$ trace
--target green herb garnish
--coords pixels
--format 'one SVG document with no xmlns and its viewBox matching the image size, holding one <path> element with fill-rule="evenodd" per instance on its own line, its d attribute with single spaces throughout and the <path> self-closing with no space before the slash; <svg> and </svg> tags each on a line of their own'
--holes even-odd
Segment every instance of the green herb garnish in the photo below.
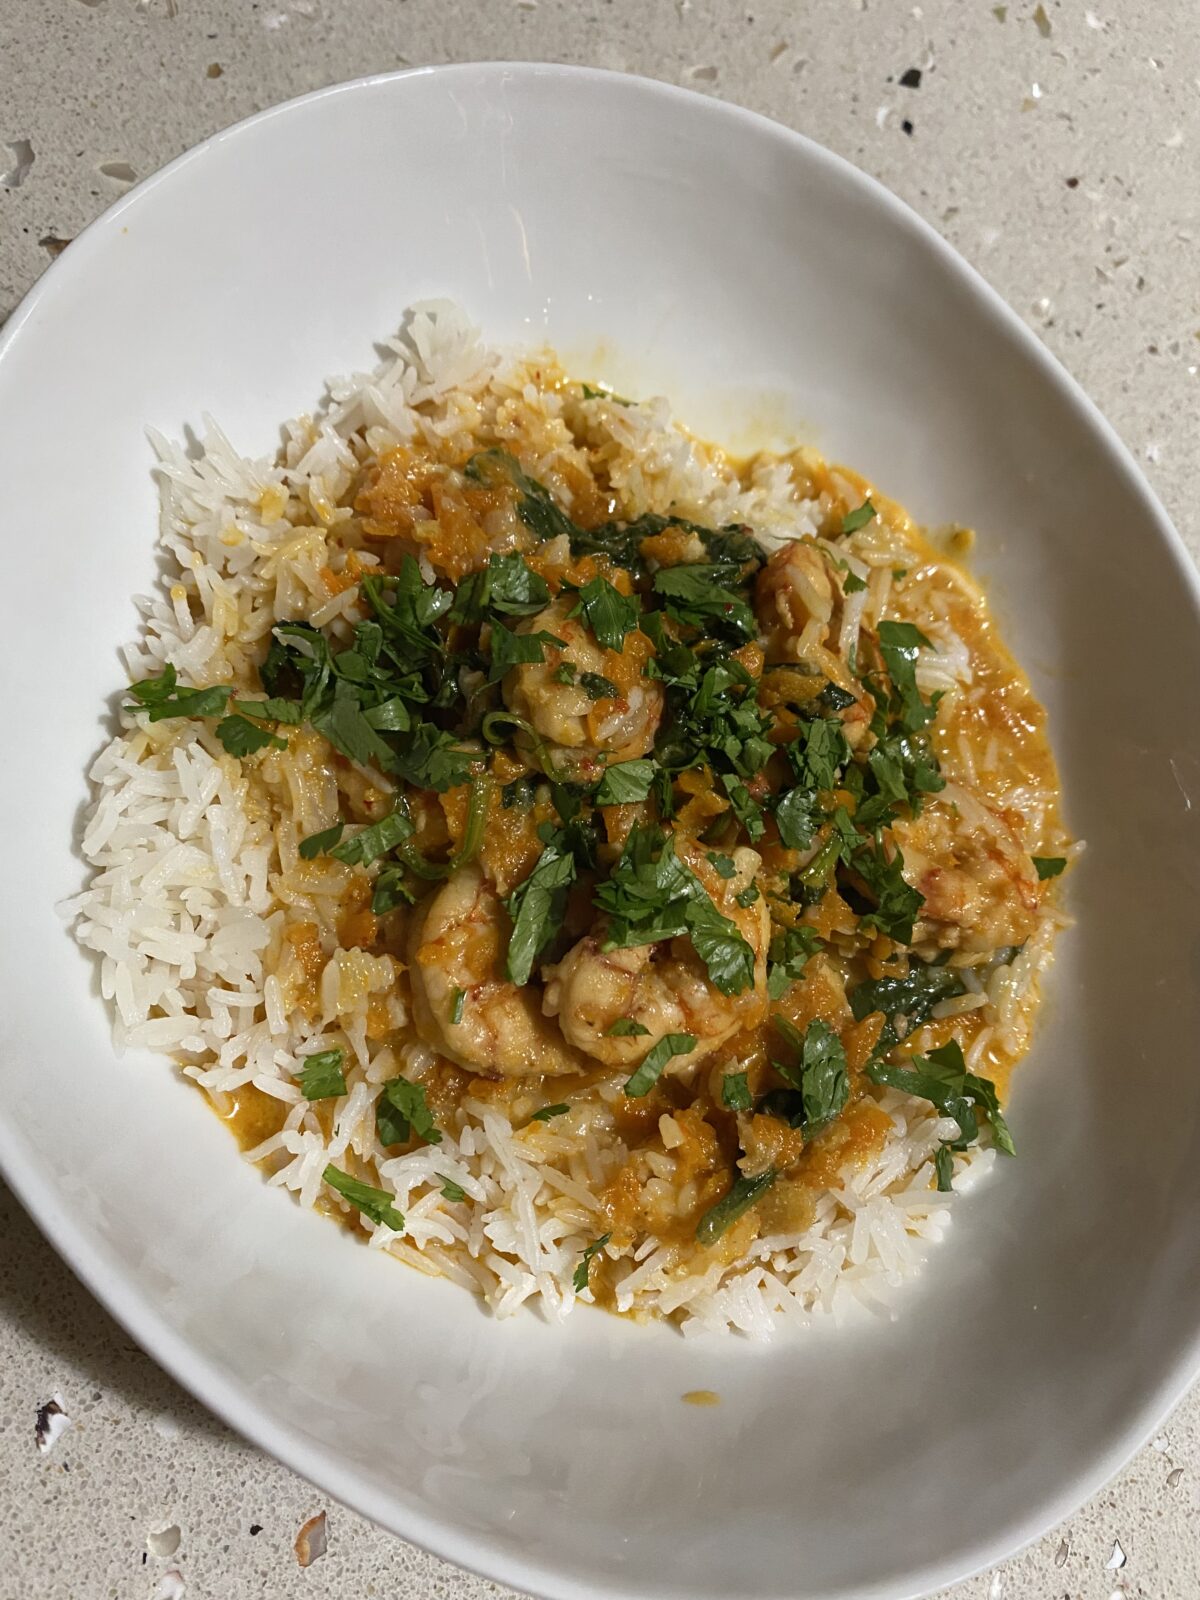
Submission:
<svg viewBox="0 0 1200 1600">
<path fill-rule="evenodd" d="M 743 1072 L 726 1073 L 723 1077 L 721 1083 L 722 1104 L 728 1109 L 736 1111 L 748 1111 L 752 1109 L 753 1101 L 748 1084 L 748 1074 Z"/>
<path fill-rule="evenodd" d="M 611 1240 L 611 1233 L 605 1233 L 587 1246 L 582 1253 L 580 1262 L 573 1275 L 573 1286 L 576 1293 L 583 1293 L 589 1286 L 590 1265 L 593 1258 Z"/>
<path fill-rule="evenodd" d="M 703 1246 L 711 1246 L 748 1210 L 760 1199 L 776 1180 L 778 1173 L 775 1168 L 769 1168 L 755 1177 L 740 1177 L 727 1194 L 701 1217 L 696 1229 L 696 1238 Z"/>
<path fill-rule="evenodd" d="M 395 1196 L 385 1191 L 368 1185 L 332 1165 L 328 1165 L 323 1172 L 324 1181 L 361 1213 L 376 1224 L 385 1226 L 397 1233 L 404 1232 L 404 1217 L 393 1205 Z"/>
<path fill-rule="evenodd" d="M 674 1057 L 688 1054 L 695 1049 L 697 1041 L 693 1035 L 682 1033 L 666 1035 L 653 1046 L 637 1069 L 626 1082 L 624 1092 L 630 1098 L 643 1098 L 654 1086 L 668 1062 Z"/>
<path fill-rule="evenodd" d="M 442 1136 L 427 1105 L 424 1087 L 400 1077 L 387 1081 L 376 1107 L 376 1124 L 381 1144 L 388 1146 L 407 1142 L 413 1134 L 429 1144 L 440 1144 Z"/>
<path fill-rule="evenodd" d="M 347 1087 L 343 1071 L 344 1051 L 337 1047 L 306 1056 L 296 1078 L 307 1101 L 312 1101 L 346 1095 Z"/>
</svg>

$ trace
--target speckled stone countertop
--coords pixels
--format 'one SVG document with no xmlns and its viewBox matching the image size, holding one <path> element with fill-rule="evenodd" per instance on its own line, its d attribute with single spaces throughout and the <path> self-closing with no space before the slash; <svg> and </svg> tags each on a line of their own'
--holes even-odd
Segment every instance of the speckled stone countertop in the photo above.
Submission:
<svg viewBox="0 0 1200 1600">
<path fill-rule="evenodd" d="M 796 127 L 878 177 L 937 227 L 999 290 L 1082 382 L 1133 449 L 1194 553 L 1200 555 L 1195 487 L 1200 338 L 1195 242 L 1200 235 L 1200 37 L 1195 0 L 1009 0 L 741 0 L 185 0 L 0 0 L 0 321 L 51 260 L 111 199 L 201 138 L 264 106 L 329 82 L 400 66 L 469 58 L 561 60 L 640 72 L 742 103 Z M 4 1190 L 0 1192 L 0 1600 L 286 1600 L 303 1595 L 471 1600 L 508 1593 L 409 1548 L 336 1505 L 232 1435 L 163 1375 L 77 1283 Z M 1200 1395 L 1194 1394 L 1117 1480 L 1065 1525 L 1002 1567 L 957 1587 L 953 1600 L 1187 1600 L 1200 1598 Z M 302 1523 L 327 1509 L 328 1551 L 302 1570 L 292 1547 Z M 71 1424 L 35 1442 L 39 1409 L 57 1395 Z"/>
</svg>

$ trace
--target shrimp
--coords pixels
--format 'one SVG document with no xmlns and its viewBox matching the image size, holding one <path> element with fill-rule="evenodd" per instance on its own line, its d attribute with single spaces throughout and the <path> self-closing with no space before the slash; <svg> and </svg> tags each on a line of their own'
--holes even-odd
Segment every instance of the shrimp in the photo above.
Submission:
<svg viewBox="0 0 1200 1600">
<path fill-rule="evenodd" d="M 541 994 L 537 986 L 518 987 L 505 976 L 502 964 L 510 932 L 504 907 L 477 867 L 460 868 L 419 907 L 408 940 L 414 1021 L 423 1040 L 463 1068 L 498 1077 L 558 1076 L 585 1071 L 587 1065 L 540 1009 Z M 460 995 L 462 1008 L 454 1020 Z"/>
<path fill-rule="evenodd" d="M 809 540 L 795 540 L 777 550 L 760 571 L 756 582 L 755 607 L 760 626 L 767 638 L 769 657 L 779 660 L 800 660 L 806 656 L 811 646 L 824 643 L 829 636 L 834 614 L 835 591 L 827 562 L 819 548 Z"/>
<path fill-rule="evenodd" d="M 893 822 L 891 829 L 892 841 L 903 852 L 903 877 L 925 897 L 914 933 L 914 942 L 931 941 L 943 948 L 982 953 L 1025 942 L 1034 931 L 1040 894 L 1036 868 L 1008 818 L 961 784 L 950 784 L 933 800 L 927 801 L 918 818 Z"/>
<path fill-rule="evenodd" d="M 564 641 L 564 648 L 546 645 L 543 661 L 514 667 L 504 680 L 505 700 L 512 711 L 529 721 L 539 735 L 552 745 L 581 753 L 604 754 L 616 761 L 642 756 L 652 748 L 663 710 L 663 685 L 642 675 L 642 666 L 650 651 L 649 641 L 639 631 L 627 635 L 621 653 L 602 649 L 581 619 L 569 616 L 574 599 L 563 595 L 517 629 L 519 634 L 546 632 Z M 609 680 L 616 693 L 593 698 L 582 680 L 586 674 Z M 564 684 L 557 675 L 563 667 L 574 668 L 574 682 Z"/>
<path fill-rule="evenodd" d="M 776 551 L 758 574 L 755 599 L 757 618 L 767 640 L 768 657 L 775 662 L 802 662 L 808 671 L 817 673 L 854 698 L 837 714 L 850 747 L 856 750 L 868 734 L 872 711 L 859 680 L 836 651 L 827 645 L 841 599 L 821 550 L 809 541 L 797 540 Z"/>
<path fill-rule="evenodd" d="M 592 1059 L 610 1067 L 633 1068 L 666 1034 L 685 1033 L 697 1039 L 695 1049 L 670 1061 L 667 1072 L 680 1076 L 742 1029 L 761 1023 L 767 1010 L 766 963 L 770 926 L 766 900 L 761 894 L 750 907 L 738 906 L 736 896 L 752 883 L 761 861 L 755 850 L 740 848 L 734 852 L 735 875 L 719 881 L 711 869 L 697 870 L 704 857 L 698 849 L 691 863 L 720 911 L 733 922 L 754 951 L 754 983 L 740 994 L 727 996 L 716 989 L 689 939 L 679 938 L 653 945 L 605 950 L 603 928 L 582 938 L 555 967 L 546 968 L 545 1012 L 557 1017 L 566 1041 Z M 621 1018 L 639 1024 L 642 1031 L 634 1036 L 610 1036 L 611 1026 Z"/>
</svg>

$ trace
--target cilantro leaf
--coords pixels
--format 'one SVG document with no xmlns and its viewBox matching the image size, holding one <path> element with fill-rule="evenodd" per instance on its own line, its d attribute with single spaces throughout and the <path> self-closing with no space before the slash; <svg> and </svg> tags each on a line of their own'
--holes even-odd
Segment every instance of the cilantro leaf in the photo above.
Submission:
<svg viewBox="0 0 1200 1600">
<path fill-rule="evenodd" d="M 856 574 L 848 571 L 842 582 L 843 592 L 848 595 L 864 591 L 867 587 L 867 582 Z"/>
<path fill-rule="evenodd" d="M 639 627 L 639 608 L 634 600 L 624 595 L 606 578 L 596 577 L 583 584 L 578 593 L 578 607 L 595 637 L 604 648 L 618 653 L 622 652 L 626 635 Z"/>
<path fill-rule="evenodd" d="M 226 752 L 238 758 L 249 755 L 269 746 L 282 749 L 286 748 L 286 741 L 271 734 L 269 730 L 260 727 L 243 716 L 234 714 L 222 718 L 215 730 Z"/>
<path fill-rule="evenodd" d="M 619 698 L 620 692 L 616 684 L 600 673 L 586 671 L 579 674 L 578 683 L 591 701 Z"/>
<path fill-rule="evenodd" d="M 706 858 L 721 878 L 727 881 L 736 875 L 736 866 L 732 858 L 725 854 L 712 851 L 708 851 Z"/>
<path fill-rule="evenodd" d="M 1015 1147 L 1008 1127 L 1000 1111 L 998 1097 L 993 1083 L 967 1071 L 961 1047 L 956 1038 L 925 1056 L 915 1056 L 907 1066 L 892 1066 L 876 1061 L 867 1066 L 867 1075 L 875 1082 L 930 1101 L 935 1108 L 958 1124 L 961 1143 L 968 1145 L 978 1139 L 978 1116 L 990 1122 L 997 1147 L 1007 1154 L 1015 1154 Z"/>
<path fill-rule="evenodd" d="M 480 622 L 491 613 L 520 616 L 534 615 L 549 605 L 550 593 L 545 580 L 530 568 L 518 551 L 502 554 L 491 553 L 487 567 L 466 576 L 458 586 L 449 615 L 451 622 L 468 624 Z"/>
<path fill-rule="evenodd" d="M 598 886 L 593 903 L 610 918 L 604 949 L 640 946 L 687 934 L 707 968 L 710 979 L 724 994 L 736 994 L 753 984 L 754 954 L 734 923 L 720 913 L 697 878 L 675 855 L 674 835 L 665 837 L 656 828 L 634 827 L 608 880 Z"/>
<path fill-rule="evenodd" d="M 392 770 L 417 787 L 432 789 L 440 793 L 463 785 L 470 781 L 472 763 L 479 759 L 475 752 L 462 749 L 455 735 L 428 722 L 419 722 L 394 756 Z"/>
<path fill-rule="evenodd" d="M 428 1107 L 423 1085 L 396 1076 L 385 1084 L 376 1108 L 376 1123 L 381 1143 L 389 1145 L 407 1142 L 412 1133 L 429 1144 L 441 1144 L 442 1136 Z"/>
<path fill-rule="evenodd" d="M 178 717 L 210 717 L 220 715 L 233 691 L 230 686 L 219 685 L 204 689 L 178 688 L 176 668 L 167 662 L 160 677 L 144 679 L 129 686 L 129 691 L 137 704 L 125 708 L 132 711 L 145 710 L 151 722 Z"/>
<path fill-rule="evenodd" d="M 491 488 L 508 481 L 518 492 L 517 512 L 540 541 L 547 541 L 564 534 L 571 536 L 577 532 L 574 523 L 557 505 L 544 485 L 526 475 L 516 458 L 502 449 L 494 448 L 474 454 L 464 467 L 464 476 Z"/>
<path fill-rule="evenodd" d="M 416 897 L 405 881 L 407 869 L 403 866 L 384 867 L 375 880 L 372 893 L 371 910 L 377 916 L 382 916 L 400 906 L 414 904 Z"/>
<path fill-rule="evenodd" d="M 582 1253 L 580 1262 L 573 1275 L 573 1286 L 576 1293 L 583 1293 L 589 1286 L 590 1265 L 593 1258 L 611 1240 L 611 1233 L 605 1233 L 587 1246 Z"/>
<path fill-rule="evenodd" d="M 1066 858 L 1033 856 L 1032 858 L 1039 880 L 1044 881 L 1055 877 L 1062 873 L 1066 865 Z"/>
<path fill-rule="evenodd" d="M 444 1198 L 452 1202 L 461 1202 L 467 1199 L 466 1191 L 458 1184 L 452 1180 L 443 1178 L 441 1186 L 441 1193 Z"/>
<path fill-rule="evenodd" d="M 851 760 L 851 753 L 839 720 L 834 718 L 815 718 L 806 725 L 802 734 L 783 748 L 800 783 L 809 789 L 832 790 L 838 787 L 842 772 Z"/>
<path fill-rule="evenodd" d="M 839 1035 L 821 1019 L 814 1019 L 803 1033 L 782 1016 L 776 1015 L 772 1020 L 799 1057 L 799 1068 L 777 1062 L 773 1063 L 784 1079 L 801 1093 L 805 1134 L 812 1135 L 824 1128 L 842 1112 L 849 1098 L 849 1083 L 845 1053 Z"/>
<path fill-rule="evenodd" d="M 902 873 L 904 858 L 898 847 L 889 861 L 880 845 L 857 852 L 853 858 L 853 865 L 876 900 L 876 908 L 860 920 L 860 930 L 875 928 L 900 943 L 911 943 L 915 921 L 924 902 L 924 896 L 904 880 Z"/>
<path fill-rule="evenodd" d="M 564 1102 L 545 1106 L 534 1112 L 530 1120 L 545 1123 L 561 1115 L 568 1113 L 571 1108 Z"/>
<path fill-rule="evenodd" d="M 721 1083 L 722 1104 L 728 1109 L 738 1111 L 748 1111 L 752 1109 L 753 1101 L 749 1088 L 747 1072 L 726 1073 L 723 1077 Z"/>
<path fill-rule="evenodd" d="M 351 837 L 335 843 L 327 850 L 330 855 L 345 863 L 367 866 L 393 849 L 400 843 L 412 837 L 416 828 L 406 813 L 396 809 L 377 822 L 361 829 Z"/>
<path fill-rule="evenodd" d="M 511 669 L 520 665 L 541 663 L 545 660 L 544 650 L 546 646 L 566 649 L 566 641 L 544 630 L 522 634 L 515 633 L 499 622 L 493 622 L 491 630 L 490 642 L 491 660 L 488 675 L 488 683 L 496 683 Z"/>
<path fill-rule="evenodd" d="M 957 996 L 965 992 L 965 984 L 958 969 L 911 961 L 907 976 L 864 981 L 851 990 L 848 997 L 854 1017 L 860 1021 L 873 1012 L 881 1012 L 887 1020 L 876 1053 L 884 1053 L 899 1041 L 896 1019 L 902 1015 L 906 1022 L 906 1033 L 910 1033 L 929 1019 L 935 1007 L 941 1000 Z"/>
<path fill-rule="evenodd" d="M 644 1097 L 654 1086 L 668 1062 L 676 1056 L 688 1054 L 695 1049 L 697 1041 L 693 1035 L 682 1033 L 666 1034 L 653 1046 L 637 1069 L 626 1082 L 623 1092 L 630 1098 Z"/>
<path fill-rule="evenodd" d="M 404 1232 L 404 1217 L 393 1205 L 395 1196 L 385 1191 L 368 1185 L 332 1165 L 327 1165 L 322 1176 L 325 1182 L 372 1222 L 386 1226 L 397 1233 Z"/>
<path fill-rule="evenodd" d="M 811 847 L 818 819 L 816 797 L 813 790 L 798 786 L 779 796 L 774 803 L 774 814 L 781 841 L 787 849 L 804 850 Z"/>
<path fill-rule="evenodd" d="M 568 892 L 576 876 L 576 859 L 562 838 L 556 838 L 544 848 L 530 875 L 518 886 L 504 903 L 514 925 L 506 959 L 506 975 L 514 983 L 521 987 L 528 982 L 538 958 L 558 933 L 565 914 Z"/>
<path fill-rule="evenodd" d="M 728 1193 L 701 1217 L 696 1229 L 696 1238 L 703 1246 L 711 1246 L 748 1210 L 755 1204 L 776 1180 L 778 1173 L 773 1167 L 753 1177 L 739 1177 Z"/>
<path fill-rule="evenodd" d="M 754 800 L 745 784 L 735 774 L 721 773 L 720 777 L 729 799 L 731 808 L 752 843 L 757 843 L 763 836 L 765 829 L 761 806 Z"/>
<path fill-rule="evenodd" d="M 848 534 L 857 531 L 868 524 L 877 516 L 877 512 L 870 499 L 865 499 L 859 507 L 845 514 L 842 520 L 841 533 Z"/>
<path fill-rule="evenodd" d="M 930 641 L 914 624 L 884 620 L 878 627 L 880 650 L 897 696 L 903 725 L 911 732 L 921 731 L 935 717 L 941 694 L 936 692 L 927 703 L 921 698 L 916 681 L 916 665 L 919 646 L 931 647 Z"/>
<path fill-rule="evenodd" d="M 953 1188 L 952 1178 L 953 1170 L 953 1163 L 952 1146 L 948 1143 L 943 1142 L 935 1153 L 935 1168 L 937 1188 L 941 1192 L 950 1192 Z"/>
<path fill-rule="evenodd" d="M 640 1022 L 628 1017 L 618 1017 L 605 1031 L 605 1037 L 636 1037 L 648 1035 L 650 1030 Z"/>
<path fill-rule="evenodd" d="M 355 687 L 348 679 L 338 678 L 332 700 L 329 705 L 311 716 L 312 726 L 346 757 L 363 766 L 373 762 L 385 771 L 394 770 L 393 752 L 365 719 Z"/>
<path fill-rule="evenodd" d="M 654 592 L 662 597 L 668 614 L 680 622 L 703 630 L 710 624 L 715 625 L 739 642 L 753 638 L 757 630 L 753 612 L 745 598 L 723 584 L 730 574 L 730 568 L 724 564 L 693 563 L 660 569 L 653 577 Z"/>
<path fill-rule="evenodd" d="M 789 985 L 800 977 L 808 960 L 819 948 L 821 941 L 815 930 L 807 925 L 801 924 L 795 927 L 779 929 L 772 936 L 769 948 L 767 985 L 770 998 L 776 1000 L 782 997 Z"/>
<path fill-rule="evenodd" d="M 306 1056 L 297 1077 L 302 1092 L 307 1100 L 311 1101 L 345 1095 L 347 1090 L 343 1069 L 344 1051 L 336 1047 Z"/>
<path fill-rule="evenodd" d="M 299 854 L 302 859 L 311 860 L 328 851 L 341 840 L 345 824 L 340 821 L 329 828 L 307 837 L 299 842 Z"/>
<path fill-rule="evenodd" d="M 598 806 L 606 806 L 642 802 L 649 796 L 655 774 L 655 762 L 648 758 L 637 758 L 607 766 L 594 797 L 594 803 Z"/>
<path fill-rule="evenodd" d="M 289 725 L 297 725 L 303 720 L 301 705 L 297 701 L 280 697 L 273 697 L 261 700 L 234 699 L 231 703 L 233 709 L 252 717 L 279 722 Z"/>
</svg>

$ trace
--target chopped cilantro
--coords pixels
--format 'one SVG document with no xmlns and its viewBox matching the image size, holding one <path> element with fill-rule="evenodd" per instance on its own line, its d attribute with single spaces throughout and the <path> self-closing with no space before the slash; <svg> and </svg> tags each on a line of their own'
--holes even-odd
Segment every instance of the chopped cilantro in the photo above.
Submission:
<svg viewBox="0 0 1200 1600">
<path fill-rule="evenodd" d="M 594 672 L 582 672 L 579 676 L 579 685 L 592 701 L 619 698 L 620 692 L 616 684 L 602 674 Z"/>
<path fill-rule="evenodd" d="M 851 990 L 848 997 L 856 1020 L 861 1020 L 875 1011 L 882 1013 L 887 1020 L 876 1053 L 884 1053 L 899 1041 L 896 1019 L 903 1016 L 908 1034 L 929 1019 L 935 1006 L 941 1001 L 965 993 L 965 985 L 958 969 L 911 961 L 908 975 L 864 981 Z"/>
<path fill-rule="evenodd" d="M 736 1111 L 751 1111 L 753 1102 L 748 1083 L 747 1072 L 743 1072 L 726 1073 L 721 1080 L 722 1104 L 728 1109 Z"/>
<path fill-rule="evenodd" d="M 934 719 L 941 694 L 936 692 L 927 703 L 923 700 L 917 686 L 915 672 L 919 646 L 932 647 L 928 638 L 911 623 L 884 621 L 879 624 L 878 632 L 881 652 L 898 699 L 898 707 L 904 727 L 911 732 L 918 732 Z"/>
<path fill-rule="evenodd" d="M 703 1246 L 711 1246 L 748 1210 L 756 1203 L 775 1181 L 778 1175 L 776 1168 L 769 1168 L 754 1177 L 739 1177 L 727 1194 L 701 1217 L 696 1229 L 696 1238 Z"/>
<path fill-rule="evenodd" d="M 591 1262 L 594 1257 L 611 1239 L 611 1233 L 605 1233 L 587 1246 L 582 1253 L 580 1262 L 573 1273 L 573 1286 L 576 1293 L 582 1293 L 588 1289 Z"/>
<path fill-rule="evenodd" d="M 696 563 L 664 568 L 655 573 L 653 583 L 655 593 L 662 597 L 668 614 L 683 624 L 705 630 L 714 625 L 739 642 L 753 638 L 757 630 L 753 613 L 746 599 L 723 583 L 731 575 L 728 565 Z"/>
<path fill-rule="evenodd" d="M 452 992 L 450 1015 L 450 1021 L 452 1025 L 458 1025 L 462 1022 L 465 1002 L 465 990 L 461 988 L 455 988 Z"/>
<path fill-rule="evenodd" d="M 347 1091 L 343 1068 L 344 1052 L 336 1047 L 306 1056 L 296 1077 L 302 1092 L 307 1100 L 311 1101 L 344 1095 Z"/>
<path fill-rule="evenodd" d="M 344 829 L 344 823 L 340 821 L 329 828 L 308 836 L 299 843 L 299 854 L 302 859 L 311 860 L 328 851 L 341 840 Z"/>
<path fill-rule="evenodd" d="M 774 814 L 781 841 L 787 849 L 802 850 L 811 847 L 818 818 L 815 791 L 801 785 L 779 796 L 774 803 Z"/>
<path fill-rule="evenodd" d="M 544 662 L 544 647 L 566 648 L 566 641 L 544 630 L 520 634 L 514 632 L 499 622 L 493 622 L 490 639 L 491 661 L 488 674 L 489 683 L 496 683 L 510 670 L 517 666 Z"/>
<path fill-rule="evenodd" d="M 415 830 L 412 820 L 402 811 L 395 809 L 378 822 L 361 829 L 351 837 L 334 842 L 326 852 L 343 863 L 367 866 L 412 836 Z"/>
<path fill-rule="evenodd" d="M 608 880 L 597 887 L 593 903 L 610 918 L 604 949 L 640 946 L 687 934 L 707 968 L 710 980 L 725 994 L 740 993 L 753 983 L 754 953 L 733 922 L 721 915 L 694 874 L 676 857 L 674 836 L 665 837 L 655 828 L 635 827 L 630 833 L 622 853 Z"/>
<path fill-rule="evenodd" d="M 622 652 L 626 635 L 638 628 L 639 612 L 636 602 L 623 594 L 606 578 L 596 577 L 583 584 L 578 593 L 578 609 L 584 617 L 588 626 L 602 647 L 617 653 Z"/>
<path fill-rule="evenodd" d="M 638 1037 L 648 1035 L 650 1030 L 641 1023 L 629 1017 L 618 1017 L 605 1031 L 605 1037 Z"/>
<path fill-rule="evenodd" d="M 1032 858 L 1039 880 L 1047 880 L 1055 877 L 1062 873 L 1066 865 L 1066 858 L 1033 856 Z"/>
<path fill-rule="evenodd" d="M 842 520 L 841 533 L 848 534 L 857 531 L 871 522 L 878 514 L 870 499 L 866 499 L 859 507 L 847 513 Z"/>
<path fill-rule="evenodd" d="M 851 571 L 843 578 L 843 592 L 848 595 L 866 590 L 867 582 L 856 574 Z"/>
<path fill-rule="evenodd" d="M 930 1101 L 940 1112 L 958 1123 L 960 1140 L 964 1147 L 978 1139 L 978 1121 L 981 1116 L 990 1123 L 997 1147 L 1006 1154 L 1015 1154 L 1015 1147 L 1000 1108 L 994 1084 L 967 1071 L 961 1047 L 955 1038 L 926 1056 L 914 1056 L 908 1065 L 891 1066 L 876 1060 L 867 1067 L 867 1075 L 875 1082 Z"/>
<path fill-rule="evenodd" d="M 406 868 L 402 866 L 384 867 L 374 882 L 372 895 L 371 910 L 377 916 L 382 916 L 400 906 L 414 904 L 416 896 L 406 882 Z"/>
<path fill-rule="evenodd" d="M 647 798 L 651 790 L 655 774 L 655 762 L 648 758 L 636 758 L 609 766 L 605 770 L 594 798 L 596 806 L 606 806 L 641 802 Z"/>
<path fill-rule="evenodd" d="M 654 1086 L 668 1062 L 674 1057 L 688 1054 L 695 1049 L 697 1041 L 693 1035 L 682 1033 L 666 1034 L 649 1051 L 639 1067 L 626 1082 L 624 1092 L 630 1098 L 644 1097 Z"/>
<path fill-rule="evenodd" d="M 953 1158 L 952 1147 L 949 1143 L 941 1143 L 935 1155 L 935 1168 L 937 1189 L 942 1192 L 948 1192 L 952 1191 Z"/>
<path fill-rule="evenodd" d="M 395 1196 L 385 1191 L 368 1185 L 332 1165 L 327 1165 L 323 1174 L 324 1181 L 354 1207 L 375 1224 L 386 1226 L 398 1234 L 404 1230 L 404 1217 L 393 1205 Z"/>
<path fill-rule="evenodd" d="M 151 722 L 177 717 L 209 717 L 221 715 L 232 692 L 232 687 L 219 685 L 204 689 L 178 688 L 176 668 L 168 662 L 159 677 L 145 679 L 128 686 L 136 704 L 125 709 L 146 711 Z"/>
<path fill-rule="evenodd" d="M 491 487 L 508 481 L 518 493 L 517 510 L 522 519 L 540 541 L 546 541 L 564 534 L 571 535 L 577 531 L 571 519 L 558 507 L 545 487 L 525 474 L 518 461 L 508 452 L 495 448 L 474 454 L 464 467 L 464 475 L 468 478 Z"/>
<path fill-rule="evenodd" d="M 924 902 L 924 896 L 904 880 L 902 873 L 904 858 L 898 847 L 889 861 L 880 845 L 858 851 L 853 858 L 853 866 L 866 884 L 876 902 L 875 909 L 860 920 L 860 929 L 865 930 L 873 927 L 900 943 L 911 943 L 915 921 Z"/>
<path fill-rule="evenodd" d="M 558 1103 L 545 1106 L 534 1112 L 530 1120 L 545 1123 L 570 1111 L 570 1106 L 565 1103 Z"/>
<path fill-rule="evenodd" d="M 772 1018 L 775 1026 L 799 1058 L 796 1066 L 772 1061 L 784 1080 L 801 1093 L 804 1131 L 810 1135 L 820 1131 L 839 1115 L 847 1103 L 849 1091 L 846 1057 L 839 1035 L 821 1019 L 814 1019 L 803 1033 L 784 1017 L 777 1015 Z"/>
<path fill-rule="evenodd" d="M 376 1123 L 380 1140 L 385 1146 L 407 1142 L 413 1134 L 430 1144 L 440 1144 L 442 1137 L 427 1104 L 423 1085 L 398 1077 L 387 1081 L 376 1107 Z"/>
<path fill-rule="evenodd" d="M 441 1187 L 441 1193 L 444 1198 L 452 1202 L 461 1202 L 467 1199 L 466 1191 L 457 1183 L 452 1180 L 443 1177 Z"/>
<path fill-rule="evenodd" d="M 530 568 L 518 551 L 503 554 L 491 554 L 486 568 L 468 575 L 458 585 L 449 614 L 450 621 L 463 624 L 475 623 L 494 613 L 529 617 L 549 605 L 550 592 L 545 580 Z"/>
<path fill-rule="evenodd" d="M 820 940 L 814 928 L 804 924 L 791 928 L 782 928 L 773 933 L 768 952 L 768 993 L 771 999 L 778 1000 L 786 991 L 789 985 L 800 977 L 807 962 L 820 946 Z"/>
<path fill-rule="evenodd" d="M 576 876 L 575 857 L 560 837 L 545 846 L 532 872 L 507 899 L 505 904 L 513 925 L 506 961 L 506 974 L 513 983 L 522 986 L 528 982 L 538 958 L 558 933 L 565 913 L 568 891 Z"/>
</svg>

